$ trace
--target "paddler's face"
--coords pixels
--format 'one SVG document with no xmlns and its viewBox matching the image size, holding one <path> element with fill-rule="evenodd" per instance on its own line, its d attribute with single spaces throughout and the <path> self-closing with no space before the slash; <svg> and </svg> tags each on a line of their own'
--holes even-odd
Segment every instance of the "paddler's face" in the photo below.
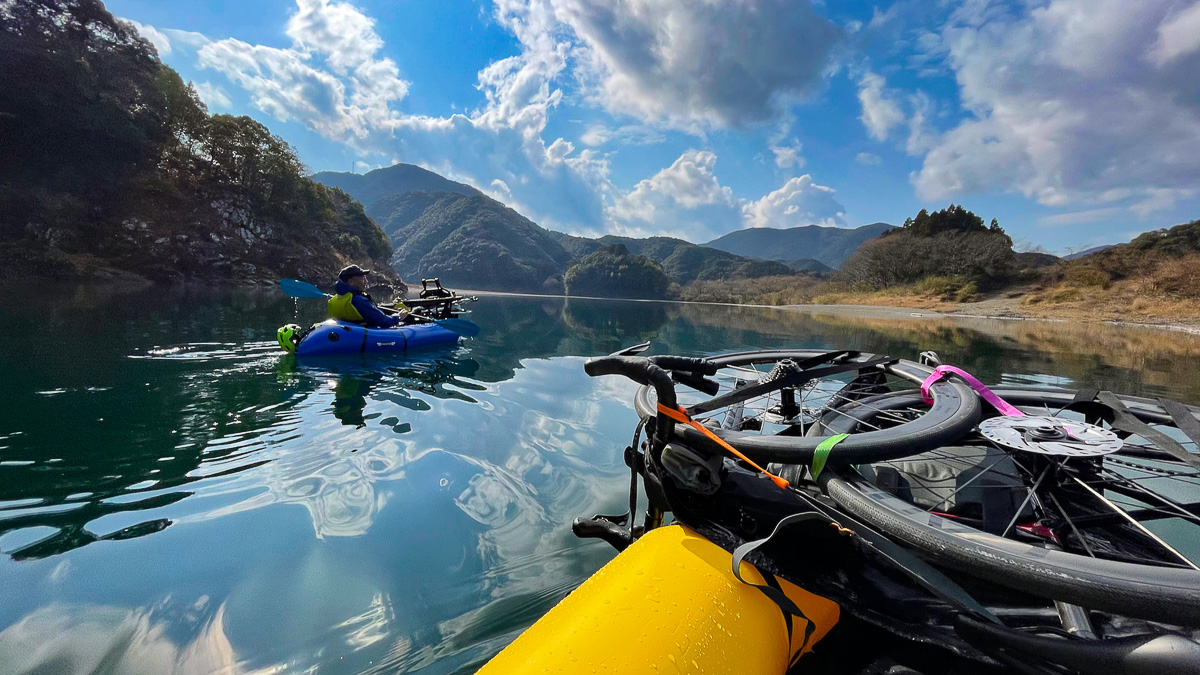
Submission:
<svg viewBox="0 0 1200 675">
<path fill-rule="evenodd" d="M 358 275 L 360 276 L 355 276 L 348 279 L 347 282 L 348 283 L 361 291 L 361 290 L 365 290 L 366 282 L 366 275 Z"/>
</svg>

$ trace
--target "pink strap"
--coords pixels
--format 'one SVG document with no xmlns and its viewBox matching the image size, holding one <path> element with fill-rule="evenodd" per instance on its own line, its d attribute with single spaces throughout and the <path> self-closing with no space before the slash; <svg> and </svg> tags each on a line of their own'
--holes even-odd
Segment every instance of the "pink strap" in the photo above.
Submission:
<svg viewBox="0 0 1200 675">
<path fill-rule="evenodd" d="M 945 373 L 952 373 L 962 378 L 981 398 L 989 403 L 1005 416 L 1014 417 L 1024 417 L 1024 413 L 1005 401 L 989 389 L 980 381 L 962 369 L 947 365 L 937 366 L 934 371 L 921 385 L 922 397 L 927 404 L 932 404 L 933 400 L 929 393 L 930 386 L 943 378 Z"/>
</svg>

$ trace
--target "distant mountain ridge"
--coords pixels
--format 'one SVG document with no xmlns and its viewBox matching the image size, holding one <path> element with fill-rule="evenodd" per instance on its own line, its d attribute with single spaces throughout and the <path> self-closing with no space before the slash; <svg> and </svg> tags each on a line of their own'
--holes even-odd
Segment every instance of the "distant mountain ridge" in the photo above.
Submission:
<svg viewBox="0 0 1200 675">
<path fill-rule="evenodd" d="M 657 236 L 642 239 L 612 235 L 606 235 L 596 239 L 586 238 L 549 231 L 574 258 L 583 258 L 602 248 L 621 244 L 633 255 L 640 255 L 662 265 L 664 271 L 671 280 L 682 285 L 693 282 L 735 278 L 755 278 L 770 276 L 790 275 L 794 273 L 794 269 L 780 262 L 752 259 L 670 237 Z"/>
<path fill-rule="evenodd" d="M 396 244 L 391 262 L 404 279 L 438 277 L 448 285 L 469 287 L 474 289 L 548 293 L 561 293 L 563 275 L 572 257 L 548 232 L 509 208 L 482 194 L 466 195 L 443 192 L 398 194 L 371 205 L 368 212 Z"/>
<path fill-rule="evenodd" d="M 782 262 L 753 259 L 669 237 L 632 238 L 608 235 L 595 240 L 549 231 L 475 189 L 411 165 L 399 164 L 362 175 L 330 172 L 317 173 L 313 179 L 341 188 L 366 205 L 365 210 L 394 244 L 391 263 L 404 278 L 414 280 L 437 275 L 447 284 L 485 290 L 555 293 L 564 292 L 563 278 L 574 264 L 604 248 L 623 245 L 626 254 L 607 253 L 604 264 L 631 256 L 642 256 L 660 266 L 671 282 L 683 285 L 696 281 L 795 275 L 796 271 Z"/>
<path fill-rule="evenodd" d="M 1063 260 L 1075 260 L 1111 248 L 1116 245 L 1100 245 L 1063 256 L 1062 257 Z"/>
<path fill-rule="evenodd" d="M 398 163 L 388 167 L 379 169 L 363 174 L 324 171 L 313 175 L 312 180 L 331 187 L 336 187 L 353 196 L 366 207 L 382 199 L 407 192 L 447 192 L 471 196 L 483 194 L 478 190 L 468 185 L 450 180 L 436 173 L 411 164 Z"/>
<path fill-rule="evenodd" d="M 735 231 L 701 245 L 746 257 L 784 262 L 806 259 L 812 259 L 837 270 L 862 243 L 875 238 L 894 227 L 890 224 L 879 222 L 851 229 L 811 225 L 784 229 L 770 228 L 751 228 Z"/>
</svg>

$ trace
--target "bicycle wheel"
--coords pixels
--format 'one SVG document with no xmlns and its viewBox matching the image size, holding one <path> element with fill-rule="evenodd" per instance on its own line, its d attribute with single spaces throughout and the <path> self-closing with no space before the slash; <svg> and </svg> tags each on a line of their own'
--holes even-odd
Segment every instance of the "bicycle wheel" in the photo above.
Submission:
<svg viewBox="0 0 1200 675">
<path fill-rule="evenodd" d="M 884 392 L 909 392 L 915 394 L 903 423 L 873 429 L 847 437 L 837 447 L 837 461 L 870 462 L 912 455 L 952 441 L 969 432 L 979 420 L 981 407 L 975 392 L 959 382 L 944 380 L 931 386 L 932 404 L 923 403 L 916 389 L 931 371 L 913 362 L 851 351 L 769 350 L 719 355 L 705 360 L 718 366 L 718 372 L 709 379 L 716 395 L 680 393 L 680 402 L 690 414 L 748 457 L 761 463 L 809 464 L 822 439 L 808 436 L 810 429 L 821 424 L 822 415 L 840 405 L 852 402 L 870 408 L 870 398 Z M 643 418 L 655 415 L 657 402 L 653 388 L 643 386 L 635 396 L 635 410 Z M 675 433 L 686 441 L 701 445 L 708 442 L 700 432 L 686 425 L 677 424 Z"/>
<path fill-rule="evenodd" d="M 878 462 L 856 468 L 842 465 L 821 480 L 823 490 L 842 508 L 946 566 L 1010 588 L 1096 610 L 1197 627 L 1200 622 L 1200 471 L 1160 451 L 1148 439 L 1099 425 L 1087 425 L 1083 415 L 1063 408 L 1073 401 L 1074 391 L 998 387 L 994 392 L 1026 413 L 1072 430 L 1066 441 L 1079 446 L 1077 455 L 1045 451 L 1049 446 L 1028 443 L 1036 434 L 1009 440 L 995 433 L 967 435 L 956 443 L 897 461 Z M 1178 430 L 1165 408 L 1147 398 L 1117 397 L 1130 412 L 1154 431 L 1165 433 L 1195 454 L 1197 445 Z M 903 410 L 909 402 L 904 394 L 879 396 L 856 416 L 878 422 L 881 410 Z M 824 415 L 825 432 L 853 433 L 860 423 L 852 420 L 842 412 Z M 1032 429 L 1032 418 L 990 418 L 983 423 L 986 428 Z M 1075 442 L 1085 433 L 1096 433 L 1093 444 Z M 1187 409 L 1200 419 L 1200 408 Z"/>
</svg>

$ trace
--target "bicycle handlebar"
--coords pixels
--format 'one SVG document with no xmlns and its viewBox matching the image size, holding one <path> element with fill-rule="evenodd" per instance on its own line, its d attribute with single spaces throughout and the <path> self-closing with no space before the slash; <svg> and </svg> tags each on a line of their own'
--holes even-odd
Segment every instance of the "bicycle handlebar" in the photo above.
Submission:
<svg viewBox="0 0 1200 675">
<path fill-rule="evenodd" d="M 659 402 L 669 407 L 675 407 L 676 403 L 675 384 L 669 371 L 684 371 L 700 375 L 713 375 L 720 368 L 715 364 L 700 358 L 672 356 L 667 355 L 651 357 L 611 355 L 592 358 L 585 363 L 584 370 L 589 376 L 622 375 L 640 384 L 653 387 L 657 393 Z"/>
<path fill-rule="evenodd" d="M 630 356 L 606 356 L 593 358 L 585 362 L 584 369 L 588 375 L 594 377 L 606 375 L 621 375 L 643 385 L 653 386 L 657 394 L 659 402 L 668 407 L 674 407 L 676 403 L 674 384 L 668 371 L 657 365 L 647 358 Z"/>
</svg>

